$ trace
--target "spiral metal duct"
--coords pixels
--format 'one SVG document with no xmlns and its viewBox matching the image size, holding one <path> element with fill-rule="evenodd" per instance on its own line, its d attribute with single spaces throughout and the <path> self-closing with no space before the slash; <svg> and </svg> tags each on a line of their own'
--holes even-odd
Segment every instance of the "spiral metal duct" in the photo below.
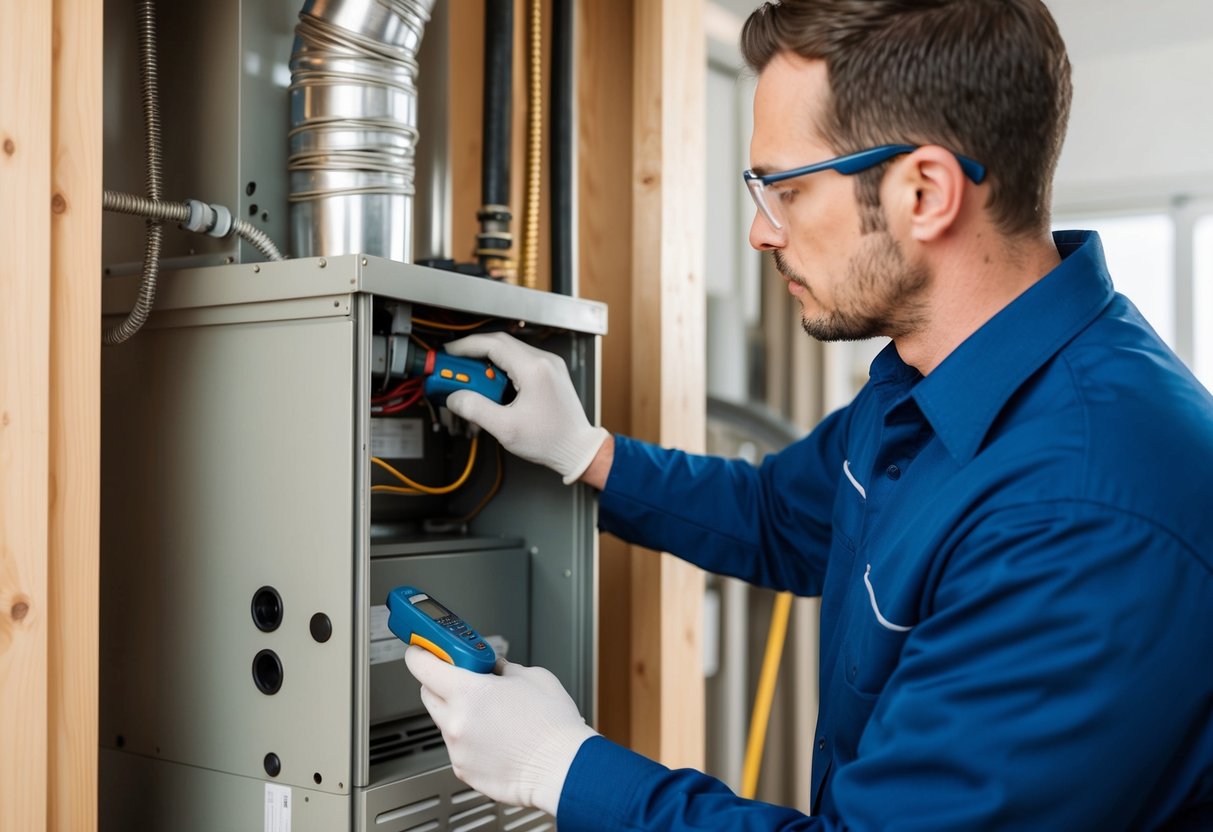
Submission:
<svg viewBox="0 0 1213 832">
<path fill-rule="evenodd" d="M 406 262 L 412 260 L 412 211 L 417 133 L 417 52 L 435 0 L 307 0 L 300 15 L 291 62 L 291 123 L 288 165 L 293 255 L 308 256 L 366 253 Z"/>
</svg>

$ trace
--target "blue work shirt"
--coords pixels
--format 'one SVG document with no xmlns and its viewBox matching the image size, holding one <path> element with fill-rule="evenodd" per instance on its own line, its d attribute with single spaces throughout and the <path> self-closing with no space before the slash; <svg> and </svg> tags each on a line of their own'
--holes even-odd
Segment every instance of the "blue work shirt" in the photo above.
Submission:
<svg viewBox="0 0 1213 832">
<path fill-rule="evenodd" d="M 622 537 L 759 585 L 822 597 L 820 711 L 813 747 L 813 816 L 737 798 L 720 782 L 694 771 L 671 771 L 597 736 L 583 744 L 566 779 L 558 814 L 561 832 L 589 829 L 753 829 L 946 830 L 1213 829 L 1213 400 L 1124 297 L 1114 293 L 1096 233 L 1065 232 L 1054 235 L 1063 262 L 968 338 L 926 378 L 902 362 L 892 344 L 874 360 L 869 382 L 850 405 L 826 418 L 812 434 L 755 467 L 740 461 L 688 455 L 619 437 L 601 503 L 600 526 Z"/>
</svg>

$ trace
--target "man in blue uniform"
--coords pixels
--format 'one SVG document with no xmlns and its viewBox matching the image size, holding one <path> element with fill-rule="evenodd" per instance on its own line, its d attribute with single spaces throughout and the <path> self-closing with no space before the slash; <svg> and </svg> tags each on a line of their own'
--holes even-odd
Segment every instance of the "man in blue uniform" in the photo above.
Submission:
<svg viewBox="0 0 1213 832">
<path fill-rule="evenodd" d="M 891 336 L 855 401 L 760 467 L 657 448 L 589 426 L 559 360 L 502 335 L 471 336 L 450 351 L 490 358 L 506 370 L 520 391 L 508 408 L 466 392 L 451 396 L 450 408 L 493 433 L 513 452 L 601 489 L 601 528 L 651 548 L 673 552 L 710 570 L 803 595 L 822 594 L 821 709 L 813 750 L 813 816 L 738 798 L 719 782 L 697 772 L 668 770 L 595 734 L 548 672 L 507 664 L 500 676 L 475 676 L 411 648 L 406 659 L 447 742 L 457 776 L 496 799 L 557 812 L 560 829 L 1067 830 L 1213 829 L 1213 401 L 1111 283 L 1095 233 L 1049 233 L 1051 182 L 1070 107 L 1069 63 L 1054 22 L 1039 0 L 789 0 L 759 8 L 745 25 L 742 51 L 758 74 L 748 183 L 757 206 L 749 241 L 772 254 L 812 336 L 826 340 Z"/>
</svg>

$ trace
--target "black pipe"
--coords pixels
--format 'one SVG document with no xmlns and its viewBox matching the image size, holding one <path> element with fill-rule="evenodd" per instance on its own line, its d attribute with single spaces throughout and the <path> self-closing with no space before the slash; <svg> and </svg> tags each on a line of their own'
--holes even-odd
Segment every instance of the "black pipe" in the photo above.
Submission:
<svg viewBox="0 0 1213 832">
<path fill-rule="evenodd" d="M 573 119 L 573 88 L 574 80 L 573 61 L 574 17 L 573 0 L 552 0 L 550 142 L 551 174 L 551 286 L 553 292 L 575 296 L 578 291 L 576 265 L 574 259 L 575 241 L 573 189 L 575 143 Z"/>
<path fill-rule="evenodd" d="M 482 205 L 508 205 L 510 196 L 511 123 L 514 0 L 485 0 L 485 43 L 483 121 L 484 138 L 482 152 Z"/>
</svg>

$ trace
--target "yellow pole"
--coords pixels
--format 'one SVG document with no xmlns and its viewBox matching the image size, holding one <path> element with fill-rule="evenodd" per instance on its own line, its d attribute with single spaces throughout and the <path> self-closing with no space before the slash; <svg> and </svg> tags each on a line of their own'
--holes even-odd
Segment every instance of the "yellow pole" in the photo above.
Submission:
<svg viewBox="0 0 1213 832">
<path fill-rule="evenodd" d="M 793 597 L 791 593 L 783 592 L 778 594 L 775 600 L 759 682 L 753 709 L 743 769 L 742 796 L 748 799 L 755 797 L 772 701 L 776 685 Z"/>
</svg>

